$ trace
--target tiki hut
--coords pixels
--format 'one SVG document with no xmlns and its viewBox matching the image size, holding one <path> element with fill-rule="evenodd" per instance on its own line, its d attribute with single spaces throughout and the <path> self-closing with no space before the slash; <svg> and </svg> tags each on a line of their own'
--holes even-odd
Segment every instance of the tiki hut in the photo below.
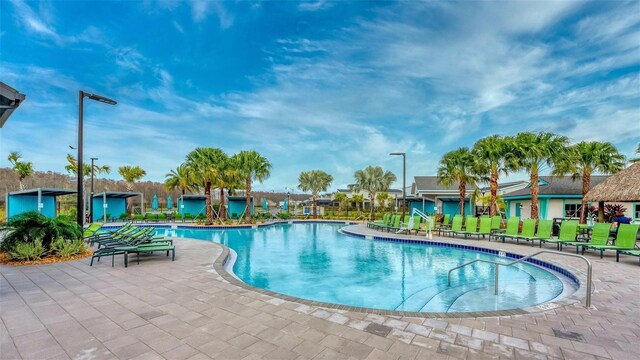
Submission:
<svg viewBox="0 0 640 360">
<path fill-rule="evenodd" d="M 604 213 L 604 201 L 615 202 L 640 202 L 640 162 L 637 162 L 625 169 L 611 176 L 601 183 L 593 187 L 585 196 L 585 201 L 595 202 L 599 202 L 599 215 L 600 221 L 603 221 Z"/>
</svg>

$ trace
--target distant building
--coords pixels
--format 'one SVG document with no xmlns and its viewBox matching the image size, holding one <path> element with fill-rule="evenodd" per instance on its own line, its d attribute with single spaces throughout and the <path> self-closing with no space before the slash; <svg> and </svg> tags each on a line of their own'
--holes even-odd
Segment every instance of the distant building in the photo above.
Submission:
<svg viewBox="0 0 640 360">
<path fill-rule="evenodd" d="M 23 94 L 2 82 L 0 82 L 0 128 L 2 128 L 11 115 L 25 99 L 27 97 Z"/>
</svg>

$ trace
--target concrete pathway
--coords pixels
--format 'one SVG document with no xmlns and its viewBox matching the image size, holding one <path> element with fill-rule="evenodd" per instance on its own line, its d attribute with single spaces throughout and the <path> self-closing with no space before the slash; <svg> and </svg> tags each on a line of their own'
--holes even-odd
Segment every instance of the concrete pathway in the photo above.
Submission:
<svg viewBox="0 0 640 360">
<path fill-rule="evenodd" d="M 223 249 L 219 245 L 203 241 L 177 239 L 177 261 L 172 262 L 161 254 L 135 262 L 125 269 L 120 256 L 112 269 L 107 258 L 90 268 L 88 259 L 60 264 L 23 267 L 0 266 L 0 359 L 7 359 L 257 359 L 581 359 L 640 359 L 640 269 L 637 258 L 626 257 L 618 264 L 612 255 L 602 260 L 593 255 L 595 291 L 591 310 L 576 304 L 533 314 L 482 318 L 433 318 L 388 316 L 320 308 L 283 300 L 231 284 L 216 272 L 212 265 Z M 538 250 L 529 246 L 470 240 L 452 240 L 459 243 L 499 248 L 525 254 Z M 572 258 L 557 261 L 580 269 L 581 264 Z"/>
</svg>

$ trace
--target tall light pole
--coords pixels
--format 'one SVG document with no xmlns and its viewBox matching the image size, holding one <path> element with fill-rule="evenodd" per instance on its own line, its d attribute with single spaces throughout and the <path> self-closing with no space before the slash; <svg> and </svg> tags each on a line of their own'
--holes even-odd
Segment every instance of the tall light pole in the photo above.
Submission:
<svg viewBox="0 0 640 360">
<path fill-rule="evenodd" d="M 83 177 L 84 179 L 83 170 L 83 103 L 84 97 L 110 105 L 115 105 L 118 103 L 111 99 L 99 95 L 87 93 L 83 91 L 79 91 L 79 106 L 78 129 L 78 147 L 77 170 L 77 223 L 82 227 L 84 224 L 84 210 Z"/>
<path fill-rule="evenodd" d="M 90 213 L 89 211 L 90 217 L 89 222 L 92 223 L 93 221 L 94 214 L 93 213 L 93 205 L 94 185 L 94 161 L 99 159 L 91 157 L 91 180 L 90 199 L 89 198 L 90 206 Z"/>
<path fill-rule="evenodd" d="M 390 155 L 395 156 L 402 156 L 403 160 L 403 179 L 402 198 L 402 215 L 401 219 L 404 219 L 406 208 L 406 153 L 402 152 L 392 152 L 394 153 L 390 153 Z"/>
</svg>

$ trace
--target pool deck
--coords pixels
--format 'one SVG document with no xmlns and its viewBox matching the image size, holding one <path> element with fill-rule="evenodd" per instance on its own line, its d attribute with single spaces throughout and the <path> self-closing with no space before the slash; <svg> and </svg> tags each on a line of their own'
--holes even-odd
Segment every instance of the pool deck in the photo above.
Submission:
<svg viewBox="0 0 640 360">
<path fill-rule="evenodd" d="M 176 261 L 172 262 L 162 254 L 142 258 L 139 265 L 134 260 L 124 269 L 122 256 L 116 258 L 116 266 L 112 267 L 108 258 L 89 268 L 89 259 L 49 265 L 17 267 L 0 266 L 0 358 L 6 359 L 352 359 L 640 359 L 640 268 L 637 257 L 625 256 L 616 264 L 614 252 L 606 253 L 602 260 L 593 253 L 586 255 L 593 264 L 594 291 L 590 310 L 579 303 L 530 314 L 508 316 L 443 318 L 393 316 L 317 307 L 272 296 L 230 282 L 212 266 L 225 250 L 218 244 L 198 240 L 176 239 Z M 473 240 L 434 238 L 434 240 L 501 249 L 525 255 L 538 251 L 538 247 Z M 542 259 L 578 269 L 585 268 L 581 260 L 543 255 Z M 361 233 L 382 235 L 359 225 L 351 228 Z M 553 244 L 542 248 L 554 249 Z"/>
</svg>

